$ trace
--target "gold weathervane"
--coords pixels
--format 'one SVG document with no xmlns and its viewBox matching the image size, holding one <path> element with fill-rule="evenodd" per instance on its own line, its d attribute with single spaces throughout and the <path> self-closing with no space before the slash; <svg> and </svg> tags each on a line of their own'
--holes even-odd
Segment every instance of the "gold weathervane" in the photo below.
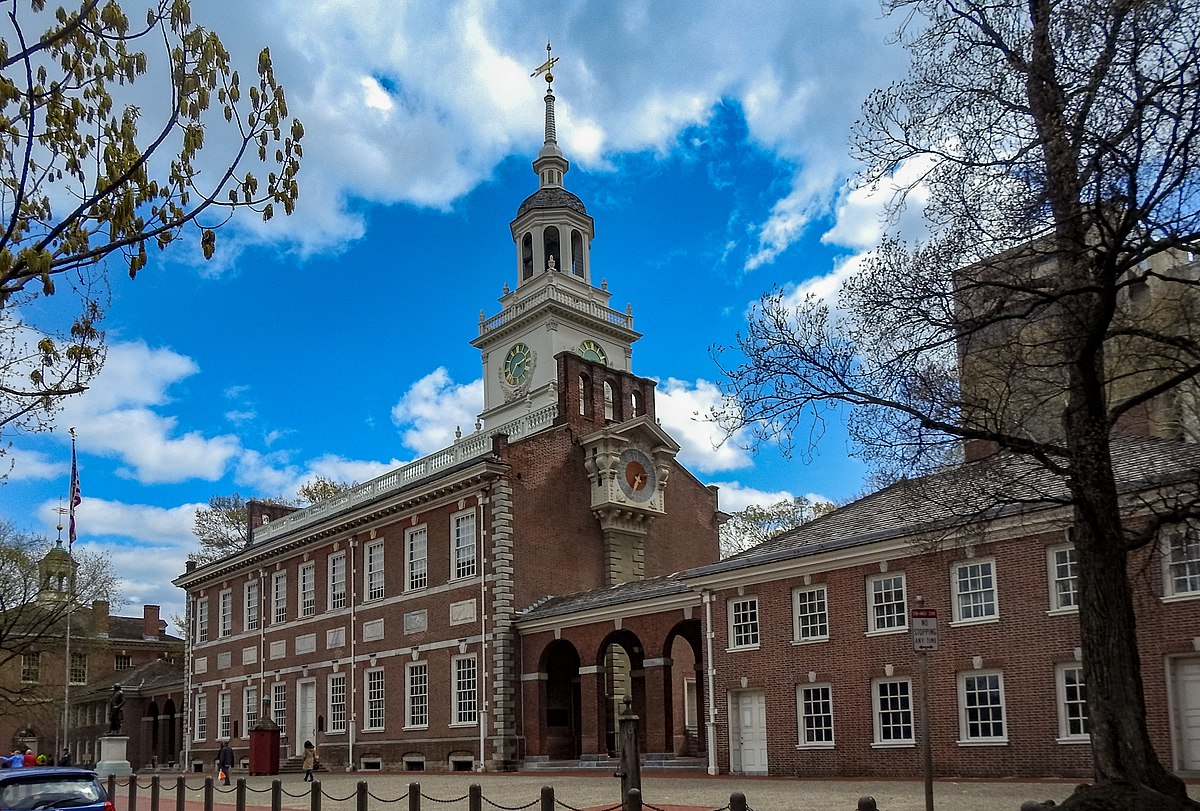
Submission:
<svg viewBox="0 0 1200 811">
<path fill-rule="evenodd" d="M 549 87 L 554 78 L 553 73 L 550 71 L 560 58 L 551 56 L 551 44 L 549 41 L 546 46 L 547 54 L 547 60 L 530 74 L 531 77 L 535 77 L 545 72 L 545 79 Z"/>
</svg>

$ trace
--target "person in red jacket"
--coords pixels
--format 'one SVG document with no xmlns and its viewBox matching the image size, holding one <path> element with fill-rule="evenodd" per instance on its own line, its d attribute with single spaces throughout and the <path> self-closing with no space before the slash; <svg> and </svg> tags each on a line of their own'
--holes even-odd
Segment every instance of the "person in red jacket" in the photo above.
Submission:
<svg viewBox="0 0 1200 811">
<path fill-rule="evenodd" d="M 30 748 L 26 748 L 23 757 L 23 765 L 26 767 L 37 766 L 37 759 Z"/>
</svg>

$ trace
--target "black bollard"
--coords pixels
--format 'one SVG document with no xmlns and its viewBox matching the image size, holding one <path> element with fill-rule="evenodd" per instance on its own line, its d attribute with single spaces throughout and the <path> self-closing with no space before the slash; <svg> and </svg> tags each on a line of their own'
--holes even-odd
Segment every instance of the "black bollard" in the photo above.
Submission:
<svg viewBox="0 0 1200 811">
<path fill-rule="evenodd" d="M 483 804 L 482 801 L 482 792 L 480 784 L 472 784 L 469 786 L 468 801 L 468 811 L 482 811 Z"/>
<path fill-rule="evenodd" d="M 740 792 L 734 792 L 730 795 L 729 806 L 730 811 L 747 811 L 747 805 L 745 795 Z"/>
<path fill-rule="evenodd" d="M 540 795 L 540 807 L 541 811 L 555 811 L 555 806 L 554 791 L 552 786 L 543 786 Z"/>
<path fill-rule="evenodd" d="M 356 807 L 357 811 L 368 811 L 368 785 L 366 781 L 358 781 L 356 788 Z"/>
<path fill-rule="evenodd" d="M 419 782 L 410 782 L 408 786 L 408 807 L 409 811 L 420 811 L 421 790 Z"/>
<path fill-rule="evenodd" d="M 310 811 L 321 811 L 322 796 L 321 781 L 315 779 L 310 785 Z"/>
<path fill-rule="evenodd" d="M 271 811 L 281 811 L 282 805 L 282 785 L 280 779 L 274 779 L 271 784 Z M 181 807 L 180 811 L 184 811 Z"/>
<path fill-rule="evenodd" d="M 857 802 L 857 811 L 878 811 L 876 799 L 868 795 L 860 797 Z"/>
</svg>

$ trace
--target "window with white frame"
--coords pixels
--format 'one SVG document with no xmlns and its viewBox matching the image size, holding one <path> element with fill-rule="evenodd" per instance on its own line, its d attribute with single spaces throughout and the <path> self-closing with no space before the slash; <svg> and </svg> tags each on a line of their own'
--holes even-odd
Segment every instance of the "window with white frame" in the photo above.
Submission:
<svg viewBox="0 0 1200 811">
<path fill-rule="evenodd" d="M 453 681 L 452 710 L 453 725 L 465 725 L 477 723 L 478 718 L 478 686 L 476 658 L 474 654 L 457 656 L 452 659 Z"/>
<path fill-rule="evenodd" d="M 1167 580 L 1165 592 L 1166 596 L 1175 596 L 1200 594 L 1200 529 L 1188 527 L 1182 531 L 1173 533 L 1170 538 L 1167 559 Z"/>
<path fill-rule="evenodd" d="M 196 696 L 195 711 L 194 740 L 199 741 L 206 740 L 207 734 L 207 698 L 204 694 Z"/>
<path fill-rule="evenodd" d="M 273 572 L 272 579 L 272 620 L 274 624 L 280 624 L 287 621 L 287 577 L 286 572 Z"/>
<path fill-rule="evenodd" d="M 423 526 L 409 529 L 406 533 L 406 589 L 411 590 L 425 588 L 428 583 L 428 562 L 427 558 L 428 550 L 427 546 L 428 532 L 427 527 Z"/>
<path fill-rule="evenodd" d="M 257 630 L 259 627 L 259 616 L 260 606 L 259 583 L 258 579 L 251 579 L 246 582 L 244 589 L 245 615 L 245 630 Z"/>
<path fill-rule="evenodd" d="M 347 604 L 346 575 L 346 552 L 339 552 L 328 557 L 328 605 L 330 610 L 344 609 Z"/>
<path fill-rule="evenodd" d="M 456 514 L 452 518 L 452 561 L 451 568 L 454 579 L 469 577 L 476 575 L 476 541 L 475 514 L 473 510 Z"/>
<path fill-rule="evenodd" d="M 951 578 L 952 584 L 954 621 L 967 622 L 994 619 L 997 615 L 997 607 L 994 564 L 994 559 L 973 559 L 953 565 Z"/>
<path fill-rule="evenodd" d="M 869 631 L 874 632 L 901 630 L 907 628 L 906 587 L 905 573 L 901 572 L 869 578 L 867 582 L 869 622 Z"/>
<path fill-rule="evenodd" d="M 218 739 L 230 739 L 232 731 L 231 706 L 231 697 L 229 691 L 223 691 L 218 694 Z"/>
<path fill-rule="evenodd" d="M 1002 743 L 1007 741 L 1006 732 L 1002 673 L 996 671 L 974 671 L 959 674 L 960 742 L 987 743 Z"/>
<path fill-rule="evenodd" d="M 729 601 L 729 637 L 731 649 L 754 647 L 759 645 L 759 631 L 758 602 L 756 597 L 740 597 Z"/>
<path fill-rule="evenodd" d="M 834 742 L 831 684 L 809 684 L 800 686 L 797 690 L 797 704 L 799 739 L 799 746 L 806 748 L 832 748 Z"/>
<path fill-rule="evenodd" d="M 232 610 L 233 596 L 231 590 L 223 590 L 219 595 L 219 637 L 224 638 L 232 635 Z"/>
<path fill-rule="evenodd" d="M 1087 694 L 1082 665 L 1076 663 L 1058 667 L 1056 672 L 1060 740 L 1088 741 L 1090 731 L 1087 707 Z"/>
<path fill-rule="evenodd" d="M 1073 545 L 1065 544 L 1047 548 L 1047 560 L 1051 611 L 1078 611 L 1078 571 L 1077 554 Z"/>
<path fill-rule="evenodd" d="M 384 726 L 385 699 L 384 672 L 381 668 L 365 670 L 365 723 L 364 730 L 382 730 Z"/>
<path fill-rule="evenodd" d="M 406 665 L 406 726 L 412 728 L 423 728 L 428 726 L 429 718 L 428 666 L 426 662 L 411 662 Z"/>
<path fill-rule="evenodd" d="M 114 660 L 114 669 L 118 671 L 123 670 L 132 669 L 133 665 L 133 660 L 131 655 L 125 654 L 116 654 Z"/>
<path fill-rule="evenodd" d="M 911 745 L 914 741 L 913 714 L 911 696 L 911 680 L 905 679 L 878 679 L 873 682 L 873 704 L 875 745 Z"/>
<path fill-rule="evenodd" d="M 299 617 L 310 617 L 315 615 L 316 607 L 315 576 L 315 562 L 310 561 L 301 565 L 298 571 L 298 593 Z"/>
<path fill-rule="evenodd" d="M 328 689 L 328 732 L 333 733 L 345 732 L 347 727 L 346 684 L 346 675 L 342 673 L 334 673 L 329 676 Z"/>
<path fill-rule="evenodd" d="M 34 684 L 40 682 L 40 652 L 27 652 L 22 654 L 21 679 L 21 683 Z"/>
<path fill-rule="evenodd" d="M 196 600 L 196 643 L 204 643 L 208 641 L 208 597 L 203 597 Z"/>
<path fill-rule="evenodd" d="M 385 593 L 384 576 L 384 545 L 382 539 L 366 544 L 365 551 L 366 582 L 364 591 L 368 600 L 375 600 L 382 599 Z"/>
<path fill-rule="evenodd" d="M 69 683 L 72 685 L 82 685 L 87 683 L 88 679 L 88 658 L 86 654 L 80 653 L 72 653 L 70 656 L 69 669 Z"/>
<path fill-rule="evenodd" d="M 799 642 L 825 640 L 829 638 L 829 623 L 826 586 L 822 585 L 795 589 L 793 593 L 793 602 L 794 618 L 793 639 Z"/>
<path fill-rule="evenodd" d="M 277 682 L 272 685 L 272 719 L 282 730 L 286 730 L 287 708 L 287 685 L 283 682 Z"/>
<path fill-rule="evenodd" d="M 242 733 L 243 737 L 249 737 L 250 731 L 258 723 L 258 689 L 254 686 L 248 686 L 243 689 L 243 716 Z"/>
</svg>

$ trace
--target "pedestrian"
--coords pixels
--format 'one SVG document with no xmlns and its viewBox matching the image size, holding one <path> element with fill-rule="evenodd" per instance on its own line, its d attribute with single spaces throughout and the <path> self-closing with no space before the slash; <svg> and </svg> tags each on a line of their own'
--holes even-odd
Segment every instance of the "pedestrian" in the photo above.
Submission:
<svg viewBox="0 0 1200 811">
<path fill-rule="evenodd" d="M 57 765 L 60 766 L 72 766 L 72 759 L 70 753 L 69 748 L 64 748 L 62 754 L 59 759 Z"/>
<path fill-rule="evenodd" d="M 314 782 L 313 770 L 319 762 L 314 745 L 312 741 L 306 740 L 304 744 L 303 763 L 303 767 L 305 771 L 304 777 L 304 781 L 309 782 Z"/>
<path fill-rule="evenodd" d="M 26 767 L 32 767 L 37 765 L 37 758 L 34 754 L 31 748 L 27 747 L 24 751 L 23 760 L 23 765 Z"/>
<path fill-rule="evenodd" d="M 219 771 L 219 775 L 223 780 L 223 785 L 230 785 L 230 774 L 234 761 L 234 753 L 227 740 L 222 745 L 217 756 L 217 763 Z"/>
<path fill-rule="evenodd" d="M 24 764 L 24 757 L 20 749 L 14 749 L 12 755 L 6 758 L 0 758 L 8 768 L 22 768 Z"/>
</svg>

